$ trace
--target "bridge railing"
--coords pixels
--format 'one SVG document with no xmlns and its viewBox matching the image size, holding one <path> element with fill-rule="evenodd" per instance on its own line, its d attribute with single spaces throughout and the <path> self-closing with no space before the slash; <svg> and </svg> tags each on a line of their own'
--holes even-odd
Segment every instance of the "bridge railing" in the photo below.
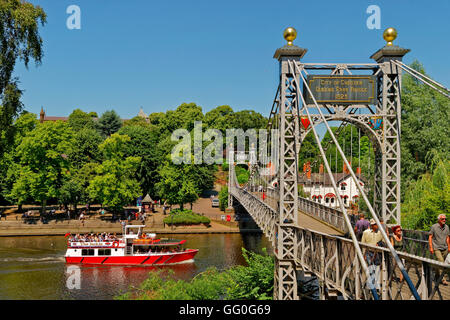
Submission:
<svg viewBox="0 0 450 320">
<path fill-rule="evenodd" d="M 345 222 L 342 211 L 338 210 L 302 197 L 299 197 L 299 209 L 304 212 L 317 218 L 331 225 L 340 230 L 345 234 L 349 231 Z M 429 233 L 424 231 L 403 229 L 403 235 L 404 251 L 410 254 L 426 258 L 434 259 L 429 250 L 428 237 Z M 349 217 L 352 227 L 354 227 L 359 217 L 350 214 Z"/>
<path fill-rule="evenodd" d="M 361 244 L 366 261 L 371 261 L 371 257 L 376 257 L 374 263 L 368 263 L 372 275 L 371 280 L 367 278 L 361 267 L 351 240 L 341 237 L 329 235 L 297 227 L 298 251 L 298 263 L 302 270 L 314 273 L 328 290 L 338 292 L 344 299 L 361 300 L 373 299 L 370 289 L 373 285 L 383 300 L 410 300 L 413 296 L 405 281 L 401 281 L 401 273 L 392 260 L 389 250 L 385 248 Z M 450 265 L 426 258 L 419 257 L 403 252 L 398 252 L 399 257 L 403 260 L 407 271 L 419 294 L 423 300 L 446 300 L 450 298 L 450 290 L 440 284 L 445 273 L 450 272 Z"/>
<path fill-rule="evenodd" d="M 253 219 L 266 236 L 267 236 L 274 246 L 275 240 L 275 226 L 277 219 L 277 215 L 276 210 L 265 203 L 259 199 L 249 192 L 241 188 L 235 187 L 230 188 L 230 194 L 234 196 L 247 211 L 251 215 Z"/>
<path fill-rule="evenodd" d="M 348 228 L 345 222 L 342 211 L 324 205 L 302 197 L 299 197 L 299 210 L 300 210 L 317 218 L 326 223 L 331 225 L 344 233 L 349 232 Z M 350 220 L 352 223 L 354 219 L 353 215 L 349 215 Z"/>
<path fill-rule="evenodd" d="M 417 230 L 411 230 L 403 229 L 403 236 L 404 250 L 409 253 L 415 255 L 423 257 L 432 259 L 434 258 L 429 249 L 428 236 L 429 238 L 429 232 Z"/>
<path fill-rule="evenodd" d="M 374 298 L 369 288 L 373 285 L 382 299 L 393 300 L 408 300 L 412 298 L 412 294 L 405 281 L 400 281 L 400 271 L 395 265 L 387 248 L 370 246 L 365 244 L 360 244 L 364 255 L 369 262 L 372 257 L 377 257 L 373 263 L 369 263 L 369 268 L 373 273 L 369 280 L 363 271 L 351 240 L 343 237 L 330 235 L 297 227 L 295 232 L 298 243 L 297 267 L 303 271 L 312 273 L 319 278 L 328 292 L 334 292 L 346 299 L 364 300 Z M 450 292 L 449 287 L 444 287 L 440 284 L 444 274 L 450 272 L 450 265 L 404 252 L 398 252 L 399 257 L 403 260 L 408 273 L 422 299 L 445 300 L 450 299 Z M 230 192 L 241 204 L 253 218 L 260 228 L 271 241 L 276 252 L 277 245 L 276 222 L 278 217 L 276 211 L 266 203 L 250 192 L 237 187 L 231 187 Z M 338 214 L 332 211 L 328 213 Z"/>
</svg>

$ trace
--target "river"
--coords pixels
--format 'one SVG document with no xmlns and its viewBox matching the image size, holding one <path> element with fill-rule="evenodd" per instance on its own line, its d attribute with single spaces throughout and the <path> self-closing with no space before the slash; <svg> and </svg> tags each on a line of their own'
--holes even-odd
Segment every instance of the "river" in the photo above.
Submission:
<svg viewBox="0 0 450 320">
<path fill-rule="evenodd" d="M 223 269 L 236 265 L 244 265 L 245 261 L 242 255 L 242 247 L 255 252 L 261 253 L 263 248 L 267 248 L 268 252 L 272 253 L 270 242 L 261 234 L 200 234 L 166 235 L 161 234 L 158 236 L 187 240 L 186 247 L 200 249 L 193 262 L 171 266 L 153 267 L 121 266 L 88 266 L 78 265 L 75 270 L 65 263 L 64 256 L 66 248 L 66 241 L 64 237 L 52 236 L 26 237 L 0 237 L 0 300 L 10 299 L 15 300 L 34 300 L 38 299 L 61 300 L 110 300 L 115 296 L 126 291 L 132 286 L 137 286 L 147 278 L 148 273 L 159 269 L 168 270 L 173 270 L 175 279 L 189 280 L 197 274 L 212 266 Z M 74 286 L 71 277 L 79 274 L 79 286 Z"/>
</svg>

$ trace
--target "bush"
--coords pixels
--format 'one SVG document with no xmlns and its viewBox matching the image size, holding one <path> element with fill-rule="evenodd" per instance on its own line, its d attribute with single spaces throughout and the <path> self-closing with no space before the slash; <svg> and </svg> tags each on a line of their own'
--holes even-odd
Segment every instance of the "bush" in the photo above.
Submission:
<svg viewBox="0 0 450 320">
<path fill-rule="evenodd" d="M 228 171 L 229 169 L 229 164 L 226 162 L 225 161 L 222 165 L 222 171 Z"/>
<path fill-rule="evenodd" d="M 263 256 L 243 249 L 243 254 L 248 266 L 235 266 L 220 273 L 215 267 L 209 268 L 205 271 L 197 275 L 189 281 L 177 280 L 173 280 L 173 271 L 164 277 L 161 270 L 150 273 L 148 278 L 139 287 L 114 298 L 126 300 L 130 299 L 147 300 L 256 300 L 267 300 L 272 299 L 273 293 L 274 271 L 274 258 L 268 255 L 265 249 L 263 249 Z"/>
<path fill-rule="evenodd" d="M 243 184 L 247 182 L 249 178 L 250 173 L 249 172 L 249 171 L 242 167 L 238 166 L 236 166 L 235 169 L 237 179 L 239 184 Z"/>
<path fill-rule="evenodd" d="M 193 212 L 194 211 L 186 209 L 184 210 L 176 209 L 171 211 L 170 215 L 168 217 L 164 218 L 163 222 L 168 225 L 189 225 L 206 224 L 210 224 L 210 220 L 209 218 Z"/>
</svg>

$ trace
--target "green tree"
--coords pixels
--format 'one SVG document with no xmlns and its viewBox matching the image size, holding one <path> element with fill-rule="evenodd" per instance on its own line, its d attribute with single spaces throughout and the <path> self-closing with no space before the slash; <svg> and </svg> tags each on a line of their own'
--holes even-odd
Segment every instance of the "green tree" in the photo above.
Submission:
<svg viewBox="0 0 450 320">
<path fill-rule="evenodd" d="M 299 170 L 303 170 L 303 165 L 308 161 L 312 163 L 318 157 L 320 157 L 320 154 L 319 149 L 315 140 L 313 132 L 311 130 L 306 136 L 301 145 L 301 147 L 299 157 L 300 161 L 299 162 Z M 316 168 L 312 168 L 314 172 Z M 325 140 L 326 136 L 325 138 L 322 140 Z"/>
<path fill-rule="evenodd" d="M 405 200 L 402 206 L 402 223 L 407 229 L 424 230 L 428 231 L 432 225 L 436 223 L 438 214 L 449 214 L 450 202 L 450 161 L 447 159 L 443 159 L 441 155 L 434 150 L 432 159 L 428 161 L 431 171 L 421 175 L 416 181 L 412 181 L 406 191 Z"/>
<path fill-rule="evenodd" d="M 59 192 L 64 178 L 68 173 L 70 168 L 67 153 L 69 153 L 73 140 L 73 133 L 66 123 L 58 121 L 40 124 L 32 131 L 23 138 L 21 144 L 15 149 L 20 163 L 15 168 L 17 171 L 15 175 L 17 179 L 14 183 L 9 198 L 14 199 L 20 204 L 30 198 L 41 204 L 44 211 L 48 199 L 59 197 Z"/>
<path fill-rule="evenodd" d="M 249 178 L 250 174 L 250 172 L 246 169 L 239 165 L 238 165 L 235 167 L 236 177 L 239 184 L 243 184 L 247 182 Z"/>
<path fill-rule="evenodd" d="M 181 209 L 183 209 L 185 203 L 193 203 L 198 197 L 198 195 L 201 191 L 196 185 L 195 175 L 193 174 L 195 165 L 184 165 L 186 164 L 176 165 L 169 160 L 167 160 L 164 166 L 159 170 L 160 180 L 156 185 L 158 193 L 161 198 L 166 200 L 168 204 L 179 204 Z"/>
<path fill-rule="evenodd" d="M 129 204 L 139 196 L 142 192 L 138 181 L 134 178 L 139 165 L 140 157 L 125 157 L 127 146 L 131 139 L 128 136 L 115 133 L 98 146 L 103 155 L 104 159 L 102 163 L 96 167 L 96 176 L 91 180 L 87 190 L 91 199 L 99 201 L 103 206 L 111 208 L 116 213 L 121 212 L 124 206 Z"/>
<path fill-rule="evenodd" d="M 228 187 L 226 186 L 222 186 L 221 190 L 219 192 L 219 196 L 218 194 L 219 200 L 219 206 L 220 210 L 225 211 L 228 205 Z"/>
<path fill-rule="evenodd" d="M 267 126 L 268 119 L 264 117 L 259 113 L 252 110 L 244 110 L 233 113 L 231 119 L 232 128 L 241 129 L 245 131 L 249 129 L 265 129 Z"/>
<path fill-rule="evenodd" d="M 19 161 L 20 161 L 19 157 L 16 152 L 16 148 L 20 145 L 23 139 L 27 134 L 35 129 L 39 122 L 36 118 L 36 114 L 30 113 L 24 111 L 19 118 L 17 118 L 13 126 L 12 131 L 14 133 L 13 142 L 9 145 L 4 154 L 0 159 L 0 191 L 3 198 L 10 194 L 12 189 L 13 184 L 17 178 L 16 175 L 19 171 L 20 167 Z"/>
<path fill-rule="evenodd" d="M 73 139 L 73 147 L 68 154 L 72 168 L 79 169 L 87 163 L 92 162 L 100 162 L 102 156 L 99 150 L 99 146 L 103 139 L 99 133 L 94 129 L 86 127 L 76 130 Z"/>
<path fill-rule="evenodd" d="M 203 117 L 202 108 L 194 103 L 188 103 L 190 104 L 183 103 L 175 110 L 168 110 L 164 116 L 152 114 L 149 117 L 151 123 L 155 123 L 156 119 L 160 123 L 157 125 L 161 128 L 161 132 L 164 136 L 171 135 L 174 130 L 183 128 L 191 131 L 194 127 L 195 121 L 203 121 L 204 115 Z"/>
<path fill-rule="evenodd" d="M 35 6 L 28 2 L 17 0 L 2 0 L 0 3 L 0 19 L 1 23 L 0 32 L 0 98 L 1 102 L 0 111 L 0 157 L 4 152 L 6 144 L 11 142 L 13 134 L 11 129 L 14 119 L 23 107 L 20 101 L 21 91 L 18 87 L 18 79 L 12 77 L 17 60 L 22 60 L 27 68 L 31 59 L 34 60 L 37 65 L 40 64 L 43 56 L 42 45 L 43 41 L 39 34 L 39 23 L 43 26 L 46 22 L 46 15 L 43 9 L 39 6 Z"/>
<path fill-rule="evenodd" d="M 151 113 L 149 116 L 149 123 L 158 127 L 159 128 L 161 128 L 164 122 L 165 114 L 164 112 L 160 112 L 156 113 Z"/>
<path fill-rule="evenodd" d="M 85 129 L 95 129 L 95 123 L 92 117 L 87 113 L 86 113 L 79 109 L 76 109 L 69 115 L 68 120 L 69 125 L 76 133 L 78 130 Z"/>
<path fill-rule="evenodd" d="M 132 119 L 124 121 L 123 126 L 140 126 L 146 128 L 150 128 L 152 127 L 154 128 L 157 127 L 151 124 L 144 118 L 140 116 L 136 116 L 132 118 Z"/>
<path fill-rule="evenodd" d="M 233 109 L 227 105 L 223 105 L 211 110 L 205 114 L 204 120 L 206 124 L 207 128 L 222 130 L 221 131 L 224 136 L 226 133 L 226 129 L 232 128 L 232 120 L 234 113 Z"/>
<path fill-rule="evenodd" d="M 126 155 L 140 157 L 141 159 L 135 177 L 139 182 L 144 194 L 149 194 L 153 199 L 157 197 L 157 192 L 155 186 L 155 184 L 159 179 L 158 167 L 164 158 L 162 153 L 158 146 L 159 140 L 158 129 L 151 125 L 141 126 L 143 125 L 126 125 L 120 129 L 118 133 L 120 134 L 129 136 L 131 140 L 127 145 Z"/>
<path fill-rule="evenodd" d="M 433 148 L 440 151 L 444 158 L 448 158 L 450 151 L 449 147 L 450 143 L 450 128 L 447 121 L 450 117 L 450 100 L 417 80 L 408 74 L 404 74 L 402 84 L 402 107 L 401 146 L 402 156 L 401 160 L 402 176 L 402 194 L 406 190 L 410 184 L 428 171 L 426 160 Z M 414 61 L 410 67 L 426 75 L 425 69 L 418 61 Z"/>
<path fill-rule="evenodd" d="M 75 211 L 75 213 L 77 209 L 77 205 L 81 202 L 83 191 L 83 186 L 74 178 L 66 178 L 63 182 L 61 187 L 59 191 L 59 196 L 58 201 L 68 207 L 69 204 L 72 204 Z"/>
<path fill-rule="evenodd" d="M 107 111 L 103 113 L 101 117 L 98 119 L 97 126 L 99 131 L 104 137 L 108 137 L 117 132 L 122 126 L 122 121 L 118 115 L 114 110 L 110 110 L 112 111 Z"/>
</svg>

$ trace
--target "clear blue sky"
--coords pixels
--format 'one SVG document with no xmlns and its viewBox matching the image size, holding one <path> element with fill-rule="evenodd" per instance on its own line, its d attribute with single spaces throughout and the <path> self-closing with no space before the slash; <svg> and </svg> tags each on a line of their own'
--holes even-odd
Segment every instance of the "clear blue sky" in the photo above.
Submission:
<svg viewBox="0 0 450 320">
<path fill-rule="evenodd" d="M 397 45 L 411 49 L 403 61 L 410 63 L 415 59 L 421 61 L 432 78 L 450 87 L 450 24 L 449 20 L 450 0 L 423 1 L 415 0 L 290 1 L 217 1 L 87 0 L 35 0 L 31 3 L 42 5 L 48 16 L 48 23 L 40 30 L 45 44 L 43 64 L 37 68 L 32 62 L 27 70 L 20 64 L 16 69 L 24 94 L 22 100 L 27 111 L 38 113 L 42 105 L 49 116 L 68 116 L 74 108 L 100 113 L 114 108 L 123 119 L 136 116 L 141 105 L 146 113 L 173 110 L 183 102 L 194 102 L 201 106 L 204 113 L 220 105 L 228 104 L 235 110 L 252 109 L 268 116 L 278 81 L 278 62 L 272 58 L 275 50 L 285 44 L 282 34 L 285 27 L 292 26 L 298 30 L 296 45 L 309 49 L 303 61 L 308 62 L 372 62 L 369 57 L 386 43 L 381 37 L 384 29 L 391 26 L 398 30 Z M 70 30 L 66 27 L 67 7 L 74 4 L 81 8 L 81 30 Z M 370 5 L 378 5 L 381 10 L 381 30 L 369 30 L 365 24 L 369 16 L 365 9 Z"/>
</svg>

